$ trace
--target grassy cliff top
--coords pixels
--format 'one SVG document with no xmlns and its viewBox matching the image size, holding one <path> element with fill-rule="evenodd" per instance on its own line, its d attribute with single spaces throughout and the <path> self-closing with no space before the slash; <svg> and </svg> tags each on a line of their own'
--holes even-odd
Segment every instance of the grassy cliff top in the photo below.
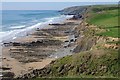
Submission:
<svg viewBox="0 0 120 80">
<path fill-rule="evenodd" d="M 118 19 L 120 18 L 120 14 L 118 8 L 118 6 L 116 5 L 110 5 L 106 6 L 93 6 L 91 12 L 89 13 L 90 17 L 87 18 L 87 22 L 90 24 L 92 24 L 104 29 L 106 29 L 106 31 L 101 33 L 96 33 L 99 35 L 101 35 L 111 37 L 120 37 L 120 35 L 118 35 L 118 31 L 120 27 L 120 25 L 118 25 Z"/>
<path fill-rule="evenodd" d="M 117 45 L 115 44 L 119 42 L 108 42 L 102 37 L 108 38 L 106 37 L 110 37 L 115 38 L 120 37 L 120 35 L 118 35 L 118 29 L 120 28 L 118 24 L 118 19 L 119 15 L 118 10 L 118 6 L 116 5 L 108 5 L 106 6 L 97 5 L 90 7 L 90 11 L 86 14 L 87 16 L 86 21 L 87 21 L 89 25 L 95 25 L 98 29 L 98 31 L 96 31 L 96 27 L 95 29 L 91 28 L 88 26 L 85 31 L 90 35 L 87 36 L 95 37 L 96 39 L 96 36 L 100 38 L 98 40 L 96 43 L 91 49 L 87 51 L 83 51 L 75 54 L 58 59 L 53 62 L 48 66 L 44 69 L 46 70 L 46 69 L 50 72 L 48 73 L 47 74 L 45 70 L 45 73 L 41 76 L 44 77 L 55 77 L 72 78 L 108 78 L 117 78 L 119 74 L 120 71 L 118 61 L 118 50 L 110 48 L 106 48 L 104 45 L 109 43 L 110 45 L 111 43 Z M 76 29 L 79 31 L 82 29 L 80 28 Z M 100 29 L 104 30 L 101 33 L 99 30 L 102 30 Z M 92 30 L 93 31 L 95 35 L 92 34 Z M 38 77 L 36 80 L 37 80 L 40 78 Z M 86 38 L 88 37 L 86 36 L 85 36 Z M 83 42 L 82 44 L 84 44 Z M 109 79 L 105 79 L 107 80 Z M 114 80 L 116 79 L 112 79 Z"/>
</svg>

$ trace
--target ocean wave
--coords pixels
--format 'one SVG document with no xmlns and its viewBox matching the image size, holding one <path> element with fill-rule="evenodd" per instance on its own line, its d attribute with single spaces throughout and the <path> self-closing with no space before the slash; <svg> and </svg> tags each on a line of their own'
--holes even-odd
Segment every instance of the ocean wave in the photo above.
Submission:
<svg viewBox="0 0 120 80">
<path fill-rule="evenodd" d="M 37 28 L 41 29 L 47 25 L 51 23 L 55 23 L 63 21 L 68 18 L 72 17 L 73 16 L 69 16 L 61 15 L 56 17 L 44 18 L 47 20 L 44 22 L 40 22 L 34 25 L 30 26 L 25 27 L 27 26 L 25 25 L 20 26 L 16 26 L 10 27 L 16 30 L 13 30 L 4 32 L 0 32 L 0 39 L 1 41 L 0 42 L 7 41 L 9 41 L 17 38 L 18 37 L 24 36 L 30 33 L 31 31 L 32 30 Z M 24 29 L 21 29 L 22 28 Z"/>
<path fill-rule="evenodd" d="M 20 25 L 22 26 L 15 26 L 9 27 L 12 29 L 20 29 L 25 27 L 25 25 Z"/>
<path fill-rule="evenodd" d="M 46 18 L 43 19 L 47 20 L 52 23 L 57 23 L 65 20 L 66 19 L 70 18 L 74 15 L 61 15 L 59 16 Z"/>
</svg>

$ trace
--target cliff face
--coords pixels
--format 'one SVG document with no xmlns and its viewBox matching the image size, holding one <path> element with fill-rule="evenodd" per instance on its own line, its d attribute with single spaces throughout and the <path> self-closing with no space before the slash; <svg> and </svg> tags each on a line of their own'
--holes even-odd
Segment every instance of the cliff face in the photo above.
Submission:
<svg viewBox="0 0 120 80">
<path fill-rule="evenodd" d="M 31 72 L 21 77 L 24 78 L 30 78 L 47 77 L 45 78 L 52 77 L 70 77 L 87 78 L 91 78 L 92 75 L 93 79 L 95 77 L 102 77 L 100 76 L 107 77 L 117 77 L 118 72 L 119 70 L 117 66 L 118 59 L 117 58 L 118 53 L 115 51 L 105 49 L 102 47 L 101 49 L 101 42 L 104 43 L 104 38 L 97 37 L 93 35 L 95 28 L 91 29 L 91 27 L 86 25 L 82 27 L 81 24 L 73 31 L 77 32 L 75 33 L 80 35 L 79 36 L 76 42 L 77 46 L 76 47 L 73 51 L 75 54 L 61 58 L 51 62 L 50 64 L 42 69 L 38 69 L 34 70 Z M 84 29 L 84 33 L 83 31 Z M 98 47 L 99 45 L 99 49 Z M 84 37 L 81 37 L 82 36 Z"/>
<path fill-rule="evenodd" d="M 23 78 L 44 77 L 75 77 L 86 78 L 105 77 L 110 78 L 114 78 L 118 77 L 118 75 L 120 71 L 120 69 L 118 69 L 118 51 L 114 49 L 108 49 L 103 46 L 106 44 L 107 37 L 101 36 L 96 35 L 96 32 L 103 30 L 93 25 L 85 23 L 85 21 L 84 21 L 79 25 L 77 26 L 73 32 L 76 34 L 74 35 L 78 35 L 76 43 L 77 45 L 75 49 L 74 48 L 73 53 L 77 53 L 75 54 L 58 59 L 52 62 L 47 66 L 42 69 L 37 69 L 30 73 L 23 76 Z M 86 9 L 86 7 L 82 7 L 76 6 L 77 7 L 72 7 L 64 9 L 65 10 L 59 11 L 62 12 L 64 14 L 74 15 L 79 14 Z"/>
<path fill-rule="evenodd" d="M 87 8 L 87 6 L 76 6 L 72 7 L 66 8 L 58 12 L 62 13 L 60 14 L 69 15 L 75 15 L 84 13 Z"/>
</svg>

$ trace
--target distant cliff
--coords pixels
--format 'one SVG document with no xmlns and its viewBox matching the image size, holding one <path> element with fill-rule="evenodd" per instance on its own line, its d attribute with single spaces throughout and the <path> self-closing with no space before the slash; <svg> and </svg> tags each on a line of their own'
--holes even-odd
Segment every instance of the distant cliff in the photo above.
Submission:
<svg viewBox="0 0 120 80">
<path fill-rule="evenodd" d="M 75 15 L 79 14 L 84 13 L 88 6 L 75 6 L 73 7 L 69 7 L 59 11 L 61 14 L 68 15 Z"/>
</svg>

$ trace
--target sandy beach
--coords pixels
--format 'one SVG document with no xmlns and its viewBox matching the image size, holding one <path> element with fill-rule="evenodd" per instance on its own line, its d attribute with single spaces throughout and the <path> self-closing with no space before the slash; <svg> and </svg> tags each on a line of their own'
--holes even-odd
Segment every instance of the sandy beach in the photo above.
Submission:
<svg viewBox="0 0 120 80">
<path fill-rule="evenodd" d="M 52 61 L 58 58 L 63 57 L 67 55 L 71 55 L 72 54 L 71 50 L 75 48 L 75 42 L 74 42 L 70 44 L 66 41 L 69 40 L 75 37 L 70 37 L 74 35 L 75 35 L 74 32 L 71 31 L 75 29 L 74 28 L 80 24 L 81 20 L 65 20 L 64 22 L 56 24 L 47 24 L 49 25 L 42 29 L 37 28 L 35 31 L 33 31 L 29 34 L 27 36 L 15 39 L 10 43 L 5 44 L 5 45 L 2 49 L 3 56 L 2 65 L 3 68 L 8 68 L 7 70 L 3 70 L 3 72 L 10 72 L 15 74 L 14 78 L 22 75 L 35 69 L 40 69 L 48 65 Z M 68 47 L 69 45 L 73 45 L 69 47 Z"/>
<path fill-rule="evenodd" d="M 4 12 L 2 16 L 3 17 L 2 24 L 3 29 L 0 33 L 1 37 L 0 46 L 1 51 L 0 58 L 0 78 L 3 77 L 0 80 L 53 80 L 58 78 L 62 80 L 71 79 L 92 79 L 97 78 L 108 79 L 112 78 L 118 80 L 120 71 L 118 64 L 119 60 L 118 59 L 118 54 L 120 42 L 119 40 L 118 29 L 120 28 L 118 24 L 118 16 L 119 18 L 118 11 L 119 7 L 117 3 L 113 4 L 114 3 L 89 3 L 83 3 L 73 2 L 69 3 L 64 2 L 60 3 L 61 2 L 34 3 L 22 3 L 27 5 L 21 5 L 21 3 L 9 3 L 10 4 L 19 4 L 14 6 L 14 8 L 9 10 L 10 9 L 0 10 Z M 48 5 L 48 3 L 51 4 L 52 5 Z M 7 3 L 3 3 L 7 5 Z M 17 9 L 19 6 L 19 10 Z"/>
</svg>

